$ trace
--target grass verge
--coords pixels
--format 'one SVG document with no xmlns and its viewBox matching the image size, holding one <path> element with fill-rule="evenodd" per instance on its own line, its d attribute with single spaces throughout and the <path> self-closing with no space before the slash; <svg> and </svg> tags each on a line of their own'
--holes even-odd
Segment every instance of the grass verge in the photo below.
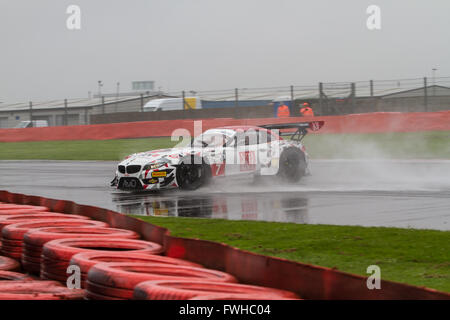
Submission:
<svg viewBox="0 0 450 320">
<path fill-rule="evenodd" d="M 311 158 L 433 158 L 450 159 L 450 130 L 441 132 L 421 132 L 399 133 L 367 134 L 311 134 L 306 136 L 304 141 Z M 106 140 L 56 141 L 0 143 L 0 160 L 25 159 L 74 160 L 119 160 L 132 153 L 174 146 L 177 142 L 172 141 L 167 137 L 157 138 Z"/>
<path fill-rule="evenodd" d="M 227 220 L 172 217 L 150 217 L 134 216 L 145 221 L 168 228 L 173 235 L 222 242 L 243 249 L 254 252 L 337 269 L 343 271 L 367 276 L 366 270 L 369 265 L 378 265 L 381 269 L 381 275 L 382 279 L 390 280 L 420 286 L 424 286 L 442 291 L 450 292 L 450 232 L 442 231 L 371 227 L 321 225 L 310 225 L 253 221 L 233 221 Z"/>
</svg>

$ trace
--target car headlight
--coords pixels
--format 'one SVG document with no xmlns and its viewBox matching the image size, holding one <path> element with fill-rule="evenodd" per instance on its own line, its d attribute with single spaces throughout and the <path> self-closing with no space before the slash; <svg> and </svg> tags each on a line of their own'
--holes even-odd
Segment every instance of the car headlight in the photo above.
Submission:
<svg viewBox="0 0 450 320">
<path fill-rule="evenodd" d="M 147 170 L 156 169 L 166 165 L 168 163 L 166 162 L 157 162 L 159 163 L 148 164 L 143 167 L 143 170 Z"/>
</svg>

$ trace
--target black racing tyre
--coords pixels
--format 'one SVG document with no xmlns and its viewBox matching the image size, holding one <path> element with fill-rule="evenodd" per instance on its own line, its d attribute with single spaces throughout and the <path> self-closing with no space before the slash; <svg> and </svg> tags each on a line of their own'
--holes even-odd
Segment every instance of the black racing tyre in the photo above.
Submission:
<svg viewBox="0 0 450 320">
<path fill-rule="evenodd" d="M 195 190 L 202 186 L 207 184 L 211 177 L 211 171 L 210 166 L 206 163 L 201 158 L 194 156 L 189 157 L 182 159 L 176 170 L 176 176 L 177 182 L 180 188 L 186 190 Z"/>
<path fill-rule="evenodd" d="M 277 174 L 280 177 L 284 180 L 290 182 L 296 182 L 300 180 L 304 176 L 306 172 L 306 161 L 304 153 L 300 150 L 294 147 L 290 147 L 283 151 L 280 156 L 279 165 L 279 170 Z"/>
</svg>

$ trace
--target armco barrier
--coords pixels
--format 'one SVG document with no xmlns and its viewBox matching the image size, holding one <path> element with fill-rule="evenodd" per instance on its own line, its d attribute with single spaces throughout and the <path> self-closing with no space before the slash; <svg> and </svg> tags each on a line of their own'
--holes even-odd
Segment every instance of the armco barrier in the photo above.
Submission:
<svg viewBox="0 0 450 320">
<path fill-rule="evenodd" d="M 450 130 L 450 111 L 442 111 L 440 112 L 405 113 L 371 113 L 336 116 L 310 117 L 274 118 L 241 119 L 221 118 L 202 120 L 202 131 L 210 128 L 233 125 L 259 125 L 275 123 L 285 123 L 315 120 L 325 120 L 325 126 L 317 133 L 371 133 L 392 132 L 439 131 Z M 171 136 L 174 130 L 182 128 L 187 130 L 194 136 L 194 120 L 168 120 L 89 125 L 36 128 L 16 129 L 0 129 L 0 142 L 39 141 L 64 140 L 101 140 L 135 138 Z"/>
<path fill-rule="evenodd" d="M 0 191 L 0 201 L 16 203 L 46 206 L 55 211 L 83 215 L 106 222 L 113 227 L 128 229 L 140 233 L 143 239 L 163 244 L 167 256 L 189 260 L 203 265 L 207 267 L 230 273 L 244 283 L 266 286 L 297 292 L 302 298 L 312 299 L 450 299 L 450 294 L 431 289 L 382 280 L 380 289 L 369 290 L 366 286 L 366 277 L 347 273 L 336 270 L 253 253 L 231 247 L 225 244 L 195 239 L 189 239 L 171 236 L 168 230 L 116 212 L 91 206 L 80 205 L 73 202 L 12 193 L 5 191 Z"/>
</svg>

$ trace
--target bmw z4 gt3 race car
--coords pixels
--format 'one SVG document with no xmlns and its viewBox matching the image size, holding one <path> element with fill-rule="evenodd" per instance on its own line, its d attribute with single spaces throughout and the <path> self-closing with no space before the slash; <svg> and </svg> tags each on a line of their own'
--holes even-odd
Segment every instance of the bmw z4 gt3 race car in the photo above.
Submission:
<svg viewBox="0 0 450 320">
<path fill-rule="evenodd" d="M 289 182 L 295 182 L 310 173 L 308 155 L 301 141 L 306 134 L 308 130 L 318 131 L 323 125 L 323 121 L 308 122 L 259 126 L 232 126 L 210 129 L 192 139 L 188 146 L 156 150 L 133 154 L 127 157 L 119 163 L 111 185 L 122 190 L 155 190 L 177 188 L 193 190 L 207 184 L 210 179 L 223 176 L 249 175 L 256 176 L 277 176 Z M 287 140 L 281 137 L 290 136 Z"/>
</svg>

